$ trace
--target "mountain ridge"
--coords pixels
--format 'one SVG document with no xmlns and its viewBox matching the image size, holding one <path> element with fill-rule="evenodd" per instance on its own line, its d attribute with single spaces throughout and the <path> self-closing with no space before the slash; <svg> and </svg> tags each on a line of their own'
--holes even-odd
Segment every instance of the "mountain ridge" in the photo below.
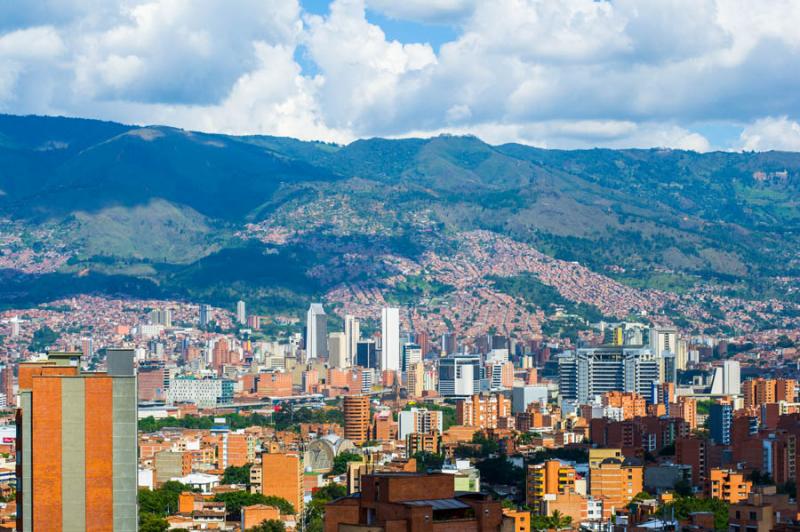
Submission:
<svg viewBox="0 0 800 532">
<path fill-rule="evenodd" d="M 473 136 L 442 136 L 425 139 L 362 139 L 343 145 L 258 135 L 235 136 L 187 131 L 166 126 L 131 126 L 79 118 L 0 116 L 0 226 L 12 241 L 0 244 L 0 268 L 36 275 L 68 275 L 88 269 L 99 274 L 151 280 L 167 293 L 225 303 L 256 292 L 255 308 L 276 306 L 269 293 L 281 293 L 280 306 L 293 308 L 309 297 L 323 297 L 345 281 L 339 273 L 327 279 L 319 271 L 337 271 L 354 253 L 369 258 L 371 269 L 357 264 L 353 281 L 386 291 L 392 299 L 393 278 L 408 274 L 380 261 L 427 269 L 426 253 L 440 254 L 461 246 L 473 231 L 489 231 L 565 261 L 577 261 L 597 273 L 636 288 L 649 287 L 682 291 L 708 284 L 721 294 L 753 300 L 776 298 L 794 305 L 800 270 L 794 247 L 800 243 L 800 154 L 788 152 L 735 153 L 650 149 L 549 150 L 512 143 L 492 146 Z M 211 278 L 221 264 L 229 264 L 228 288 Z M 271 270 L 266 277 L 235 261 L 251 261 Z M 0 290 L 0 304 L 20 304 L 26 297 L 5 298 Z M 420 290 L 444 293 L 440 287 L 422 283 Z M 37 291 L 30 284 L 15 287 L 15 293 Z M 281 259 L 294 266 L 282 273 Z M 38 294 L 31 302 L 45 300 L 48 294 Z"/>
</svg>

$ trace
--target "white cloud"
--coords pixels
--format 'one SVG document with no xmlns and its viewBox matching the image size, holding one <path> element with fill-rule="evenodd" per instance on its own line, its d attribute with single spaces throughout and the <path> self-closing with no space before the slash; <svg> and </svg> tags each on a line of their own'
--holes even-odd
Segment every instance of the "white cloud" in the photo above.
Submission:
<svg viewBox="0 0 800 532">
<path fill-rule="evenodd" d="M 662 146 L 706 151 L 714 143 L 692 129 L 695 123 L 753 124 L 742 133 L 742 147 L 792 147 L 800 99 L 800 32 L 800 1 L 753 2 L 745 0 L 665 0 L 653 3 L 634 0 L 406 0 L 334 0 L 326 16 L 305 14 L 297 0 L 43 0 L 12 9 L 0 3 L 0 112 L 82 115 L 139 123 L 150 122 L 234 133 L 264 133 L 342 141 L 371 136 L 403 136 L 427 132 L 473 133 L 495 142 L 518 141 L 558 147 L 617 146 Z M 367 7 L 395 19 L 456 26 L 459 36 L 434 50 L 423 32 L 412 42 L 400 42 L 366 19 Z M 303 72 L 296 57 L 312 67 Z"/>
<path fill-rule="evenodd" d="M 741 134 L 741 149 L 746 150 L 763 151 L 767 150 L 800 151 L 800 124 L 796 121 L 790 120 L 785 116 L 780 117 L 769 117 L 761 119 L 747 126 Z"/>
</svg>

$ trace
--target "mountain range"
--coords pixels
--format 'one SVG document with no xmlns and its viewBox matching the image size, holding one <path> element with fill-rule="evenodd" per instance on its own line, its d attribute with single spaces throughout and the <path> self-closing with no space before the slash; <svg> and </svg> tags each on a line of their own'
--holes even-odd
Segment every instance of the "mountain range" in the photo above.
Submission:
<svg viewBox="0 0 800 532">
<path fill-rule="evenodd" d="M 800 276 L 797 249 L 800 238 L 800 154 L 784 152 L 737 153 L 725 152 L 700 153 L 667 149 L 552 151 L 518 144 L 490 145 L 474 137 L 444 136 L 427 139 L 366 139 L 343 145 L 266 136 L 236 136 L 193 132 L 162 126 L 141 127 L 85 119 L 1 115 L 0 120 L 0 306 L 23 307 L 82 292 L 201 300 L 224 306 L 244 297 L 256 311 L 298 312 L 313 298 L 322 298 L 339 310 L 365 304 L 373 290 L 385 299 L 433 313 L 468 291 L 448 262 L 479 270 L 476 279 L 542 324 L 557 306 L 622 318 L 634 312 L 655 312 L 694 329 L 711 324 L 717 303 L 699 313 L 688 309 L 701 293 L 725 298 L 732 305 L 767 305 L 771 310 L 753 328 L 788 327 L 794 315 Z M 657 302 L 649 308 L 640 302 L 608 308 L 600 294 L 583 296 L 565 285 L 560 270 L 574 272 L 575 263 L 616 294 L 640 293 Z M 521 252 L 543 266 L 507 269 Z M 490 258 L 469 266 L 476 249 L 491 241 Z"/>
</svg>

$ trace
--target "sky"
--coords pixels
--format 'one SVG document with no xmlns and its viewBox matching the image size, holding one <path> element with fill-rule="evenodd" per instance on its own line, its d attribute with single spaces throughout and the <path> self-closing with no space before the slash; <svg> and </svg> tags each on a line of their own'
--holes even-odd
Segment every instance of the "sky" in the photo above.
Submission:
<svg viewBox="0 0 800 532">
<path fill-rule="evenodd" d="M 472 134 L 494 144 L 517 142 L 549 148 L 658 147 L 698 150 L 800 150 L 800 0 L 224 0 L 38 0 L 34 2 L 0 2 L 0 113 L 76 116 L 234 134 L 266 134 L 344 143 L 360 138 Z"/>
</svg>

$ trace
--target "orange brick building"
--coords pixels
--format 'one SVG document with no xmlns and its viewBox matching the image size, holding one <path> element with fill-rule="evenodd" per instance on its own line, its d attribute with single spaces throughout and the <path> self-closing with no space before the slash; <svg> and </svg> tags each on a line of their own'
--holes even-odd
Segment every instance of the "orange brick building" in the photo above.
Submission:
<svg viewBox="0 0 800 532">
<path fill-rule="evenodd" d="M 475 427 L 477 429 L 493 429 L 498 428 L 498 419 L 511 416 L 511 401 L 501 394 L 476 394 L 469 398 L 459 400 L 456 405 L 457 424 L 459 425 Z"/>
<path fill-rule="evenodd" d="M 287 453 L 261 453 L 261 493 L 268 496 L 272 495 L 284 498 L 292 504 L 299 515 L 303 512 L 303 461 L 301 457 L 295 454 Z"/>
</svg>

